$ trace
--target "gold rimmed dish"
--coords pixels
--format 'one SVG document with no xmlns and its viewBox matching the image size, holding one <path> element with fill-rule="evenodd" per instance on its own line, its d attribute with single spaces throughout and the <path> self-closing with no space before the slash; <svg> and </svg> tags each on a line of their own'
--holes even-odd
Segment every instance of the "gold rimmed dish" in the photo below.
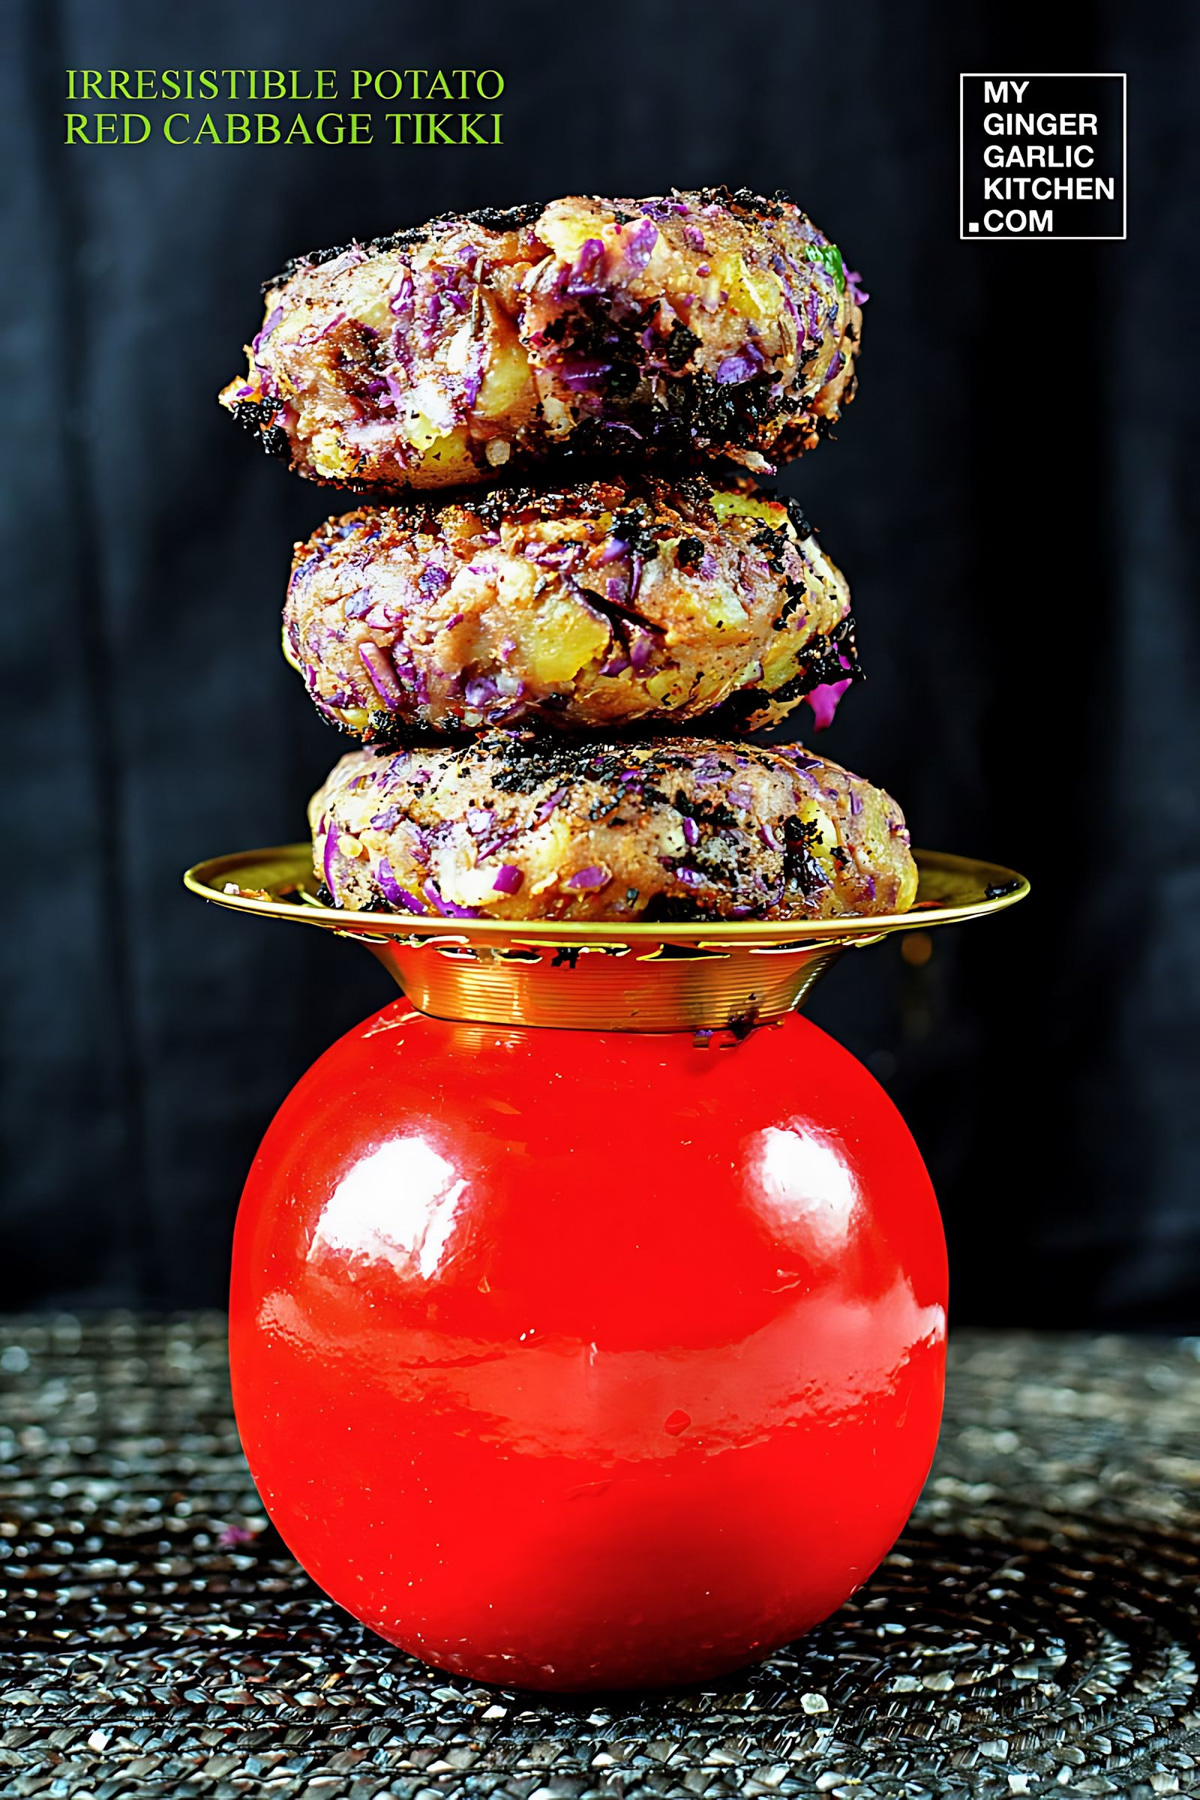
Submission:
<svg viewBox="0 0 1200 1800">
<path fill-rule="evenodd" d="M 317 926 L 361 942 L 382 961 L 416 1009 L 443 1018 L 497 1024 L 604 1030 L 708 1030 L 770 1022 L 801 1004 L 818 976 L 845 950 L 864 947 L 898 931 L 922 930 L 989 916 L 1024 899 L 1030 884 L 1003 866 L 938 852 L 914 851 L 920 877 L 917 900 L 908 912 L 783 923 L 740 921 L 648 923 L 643 922 L 433 918 L 335 909 L 319 901 L 310 845 L 303 843 L 216 857 L 193 866 L 183 877 L 188 890 L 213 903 L 261 916 Z"/>
</svg>

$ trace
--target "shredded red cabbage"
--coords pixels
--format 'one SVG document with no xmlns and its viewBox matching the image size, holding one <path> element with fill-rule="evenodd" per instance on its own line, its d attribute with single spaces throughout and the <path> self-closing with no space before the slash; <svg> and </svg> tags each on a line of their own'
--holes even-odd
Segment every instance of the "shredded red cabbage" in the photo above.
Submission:
<svg viewBox="0 0 1200 1800">
<path fill-rule="evenodd" d="M 509 864 L 505 864 L 498 870 L 493 885 L 495 890 L 509 895 L 517 893 L 523 884 L 524 878 L 524 873 L 519 867 Z"/>
<path fill-rule="evenodd" d="M 601 239 L 591 238 L 586 240 L 580 248 L 573 263 L 565 272 L 562 282 L 563 291 L 574 296 L 594 295 L 604 291 L 607 258 L 604 245 Z"/>
<path fill-rule="evenodd" d="M 414 286 L 411 272 L 406 268 L 401 268 L 390 285 L 388 299 L 389 309 L 396 318 L 411 316 L 414 294 Z"/>
<path fill-rule="evenodd" d="M 386 857 L 380 857 L 375 870 L 377 880 L 381 890 L 390 904 L 413 913 L 422 914 L 426 910 L 418 898 L 409 891 L 400 886 Z"/>
<path fill-rule="evenodd" d="M 385 653 L 378 645 L 368 641 L 360 644 L 358 654 L 380 696 L 392 711 L 403 709 L 404 696 Z"/>
<path fill-rule="evenodd" d="M 603 377 L 610 372 L 612 364 L 594 359 L 577 359 L 569 363 L 560 363 L 558 371 L 560 379 L 572 392 L 587 391 L 599 387 L 603 381 Z"/>
<path fill-rule="evenodd" d="M 595 890 L 607 884 L 611 879 L 611 872 L 603 866 L 589 866 L 574 873 L 565 884 L 570 888 L 580 890 Z"/>
<path fill-rule="evenodd" d="M 764 360 L 761 353 L 755 345 L 747 343 L 742 350 L 727 357 L 718 365 L 715 376 L 716 383 L 723 385 L 739 384 L 749 380 L 762 369 Z"/>
<path fill-rule="evenodd" d="M 337 848 L 337 838 L 338 834 L 335 826 L 331 825 L 327 828 L 323 850 L 323 869 L 326 886 L 332 896 L 336 898 L 333 877 L 333 864 Z"/>
<path fill-rule="evenodd" d="M 452 577 L 449 571 L 435 563 L 429 563 L 422 570 L 417 579 L 417 588 L 425 598 L 432 599 L 442 592 L 450 585 Z"/>
<path fill-rule="evenodd" d="M 813 710 L 815 730 L 825 730 L 832 722 L 839 702 L 845 691 L 853 684 L 849 678 L 833 683 L 820 684 L 812 689 L 804 698 Z"/>
<path fill-rule="evenodd" d="M 252 342 L 252 353 L 256 355 L 273 333 L 283 317 L 283 305 L 278 305 L 273 310 Z"/>
<path fill-rule="evenodd" d="M 429 877 L 423 885 L 423 892 L 440 914 L 445 917 L 468 918 L 476 918 L 480 916 L 479 908 L 464 908 L 445 898 L 441 895 L 433 879 Z"/>
<path fill-rule="evenodd" d="M 534 826 L 540 826 L 549 818 L 566 796 L 567 788 L 560 787 L 541 803 L 534 817 Z"/>
<path fill-rule="evenodd" d="M 643 219 L 622 242 L 625 279 L 633 279 L 645 269 L 652 255 L 659 236 L 658 228 L 650 219 Z"/>
<path fill-rule="evenodd" d="M 644 668 L 652 656 L 655 646 L 654 636 L 650 631 L 635 628 L 630 637 L 630 661 L 634 669 L 640 671 Z"/>
<path fill-rule="evenodd" d="M 519 835 L 519 827 L 513 827 L 507 830 L 499 832 L 490 837 L 479 841 L 477 848 L 477 859 L 484 862 Z"/>
</svg>

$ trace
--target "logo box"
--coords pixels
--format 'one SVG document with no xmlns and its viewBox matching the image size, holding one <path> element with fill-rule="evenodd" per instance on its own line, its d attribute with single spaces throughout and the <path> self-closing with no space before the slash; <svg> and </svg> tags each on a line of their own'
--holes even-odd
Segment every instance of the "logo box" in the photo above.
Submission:
<svg viewBox="0 0 1200 1800">
<path fill-rule="evenodd" d="M 1126 76 L 1118 73 L 964 73 L 960 75 L 960 239 L 973 242 L 1124 240 L 1126 236 Z"/>
</svg>

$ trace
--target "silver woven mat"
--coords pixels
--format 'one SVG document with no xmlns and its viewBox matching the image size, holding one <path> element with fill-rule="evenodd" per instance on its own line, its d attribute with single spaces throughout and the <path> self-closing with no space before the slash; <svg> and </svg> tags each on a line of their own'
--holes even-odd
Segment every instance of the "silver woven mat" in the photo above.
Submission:
<svg viewBox="0 0 1200 1800">
<path fill-rule="evenodd" d="M 207 1315 L 152 1323 L 124 1317 L 0 1321 L 0 1606 L 0 1794 L 228 1800 L 245 1795 L 331 1800 L 469 1793 L 517 1800 L 830 1794 L 834 1800 L 918 1800 L 928 1796 L 1200 1795 L 1200 1702 L 1196 1690 L 1200 1556 L 1200 1344 L 963 1333 L 954 1345 L 947 1420 L 937 1463 L 913 1524 L 878 1575 L 834 1620 L 747 1675 L 672 1696 L 553 1701 L 474 1685 L 429 1670 L 371 1637 L 313 1588 L 266 1525 L 241 1459 L 228 1405 L 222 1320 Z"/>
</svg>

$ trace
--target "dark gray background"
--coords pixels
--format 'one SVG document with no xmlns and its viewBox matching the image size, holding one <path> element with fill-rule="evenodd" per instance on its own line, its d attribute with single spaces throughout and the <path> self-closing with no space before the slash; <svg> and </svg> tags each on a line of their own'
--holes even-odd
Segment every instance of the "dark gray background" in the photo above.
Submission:
<svg viewBox="0 0 1200 1800">
<path fill-rule="evenodd" d="M 1020 32 L 1014 8 L 921 0 L 719 8 L 609 0 L 597 9 L 476 0 L 444 5 L 215 0 L 170 10 L 151 0 L 9 0 L 0 115 L 6 130 L 2 437 L 8 522 L 4 611 L 8 925 L 2 939 L 5 1181 L 0 1219 L 0 1305 L 125 1301 L 173 1306 L 222 1298 L 236 1193 L 256 1141 L 290 1083 L 333 1036 L 392 996 L 374 962 L 345 944 L 206 910 L 179 888 L 179 870 L 203 855 L 300 836 L 305 798 L 343 745 L 316 717 L 278 651 L 278 614 L 291 546 L 334 500 L 261 458 L 213 402 L 259 319 L 257 284 L 291 253 L 466 206 L 576 190 L 637 194 L 714 180 L 790 189 L 843 247 L 870 287 L 860 397 L 833 442 L 788 475 L 853 584 L 869 678 L 821 746 L 898 794 L 921 842 L 1012 863 L 1034 878 L 1036 898 L 1005 920 L 938 935 L 927 967 L 908 968 L 893 945 L 844 961 L 812 1010 L 887 1082 L 925 1150 L 945 1205 L 959 1319 L 1195 1326 L 1200 1322 L 1200 856 L 1196 745 L 1198 10 L 1164 3 L 1072 7 L 1069 41 Z M 502 149 L 60 148 L 65 66 L 457 66 L 500 66 L 508 80 Z M 957 241 L 959 70 L 1117 69 L 1129 72 L 1129 238 L 1125 244 L 992 244 Z"/>
</svg>

